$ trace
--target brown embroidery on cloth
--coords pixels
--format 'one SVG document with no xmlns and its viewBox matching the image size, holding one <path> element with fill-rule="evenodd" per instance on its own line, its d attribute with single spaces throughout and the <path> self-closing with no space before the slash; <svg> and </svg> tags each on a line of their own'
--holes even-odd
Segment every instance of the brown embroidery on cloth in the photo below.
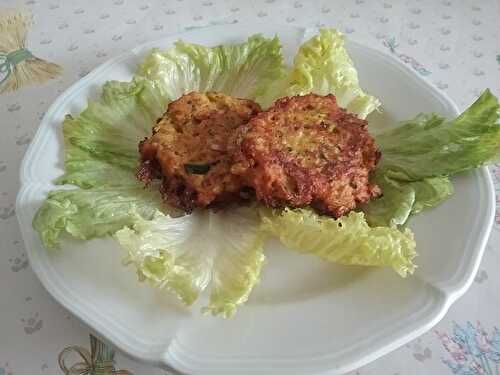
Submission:
<svg viewBox="0 0 500 375">
<path fill-rule="evenodd" d="M 35 56 L 26 48 L 26 39 L 28 30 L 32 23 L 32 16 L 18 12 L 1 10 L 0 13 L 0 93 L 17 90 L 21 87 L 36 83 L 41 83 L 61 75 L 62 69 L 59 65 L 46 61 Z"/>
</svg>

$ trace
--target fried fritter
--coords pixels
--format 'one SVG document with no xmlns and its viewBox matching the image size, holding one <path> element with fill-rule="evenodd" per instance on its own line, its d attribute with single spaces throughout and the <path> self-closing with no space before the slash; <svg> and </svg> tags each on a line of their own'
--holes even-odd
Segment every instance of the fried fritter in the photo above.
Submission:
<svg viewBox="0 0 500 375">
<path fill-rule="evenodd" d="M 142 163 L 136 176 L 146 183 L 156 178 L 163 178 L 161 189 L 165 202 L 191 213 L 194 207 L 204 207 L 217 204 L 222 204 L 238 197 L 241 186 L 241 177 L 230 173 L 231 161 L 227 151 L 228 139 L 236 129 L 260 111 L 259 105 L 251 100 L 239 99 L 213 92 L 205 93 L 192 92 L 169 104 L 168 109 L 153 129 L 153 135 L 140 143 L 139 148 Z"/>
<path fill-rule="evenodd" d="M 272 207 L 301 207 L 309 205 L 326 214 L 339 217 L 354 209 L 358 203 L 367 202 L 370 198 L 380 195 L 380 189 L 369 182 L 369 174 L 375 167 L 380 157 L 380 153 L 367 130 L 367 122 L 356 117 L 338 106 L 333 95 L 322 96 L 311 94 L 303 96 L 286 97 L 276 101 L 272 107 L 252 118 L 249 123 L 236 131 L 230 146 L 234 162 L 231 172 L 242 177 L 247 185 L 254 189 L 258 200 Z"/>
</svg>

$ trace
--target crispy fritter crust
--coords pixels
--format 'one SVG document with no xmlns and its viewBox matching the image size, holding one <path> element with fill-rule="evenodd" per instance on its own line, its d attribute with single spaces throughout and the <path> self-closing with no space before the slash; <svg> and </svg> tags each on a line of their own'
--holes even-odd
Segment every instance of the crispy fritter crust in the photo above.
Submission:
<svg viewBox="0 0 500 375">
<path fill-rule="evenodd" d="M 267 205 L 274 207 L 299 207 L 310 205 L 323 213 L 336 217 L 340 217 L 356 207 L 358 203 L 367 202 L 370 198 L 380 195 L 380 189 L 375 185 L 369 183 L 369 174 L 375 167 L 380 157 L 380 153 L 367 130 L 367 122 L 337 106 L 334 95 L 322 96 L 310 94 L 303 96 L 288 97 L 280 99 L 269 109 L 257 115 L 246 125 L 236 131 L 230 144 L 234 164 L 231 169 L 232 173 L 241 176 L 245 183 L 254 189 L 257 199 Z"/>
<path fill-rule="evenodd" d="M 166 202 L 190 213 L 194 207 L 203 207 L 226 202 L 238 197 L 241 186 L 241 177 L 230 173 L 231 161 L 227 153 L 228 139 L 235 130 L 260 111 L 259 105 L 250 100 L 233 98 L 219 93 L 204 93 L 192 92 L 169 104 L 168 109 L 153 129 L 153 135 L 140 143 L 139 148 L 142 163 L 137 173 L 138 179 L 146 183 L 156 178 L 163 178 L 161 191 Z"/>
</svg>

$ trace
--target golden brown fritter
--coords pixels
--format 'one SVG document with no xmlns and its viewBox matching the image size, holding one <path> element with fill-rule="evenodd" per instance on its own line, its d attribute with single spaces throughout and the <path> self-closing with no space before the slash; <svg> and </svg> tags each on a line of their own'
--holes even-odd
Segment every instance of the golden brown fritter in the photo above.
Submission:
<svg viewBox="0 0 500 375">
<path fill-rule="evenodd" d="M 260 111 L 259 105 L 250 100 L 234 98 L 215 92 L 204 93 L 192 92 L 169 104 L 167 112 L 157 121 L 157 125 L 153 128 L 153 135 L 140 143 L 139 148 L 142 163 L 137 174 L 138 178 L 146 183 L 155 178 L 163 178 L 161 190 L 165 201 L 190 213 L 194 207 L 203 207 L 215 204 L 220 204 L 238 197 L 241 186 L 241 178 L 230 173 L 231 161 L 227 153 L 227 141 L 234 130 L 243 124 Z"/>
<path fill-rule="evenodd" d="M 369 183 L 369 174 L 375 167 L 380 157 L 380 153 L 367 130 L 367 122 L 337 106 L 334 95 L 322 96 L 311 94 L 303 96 L 288 97 L 277 100 L 272 107 L 252 118 L 250 122 L 236 131 L 230 145 L 234 164 L 230 171 L 242 177 L 247 185 L 253 188 L 258 200 L 272 207 L 299 207 L 310 205 L 323 213 L 338 217 L 355 208 L 358 203 L 363 203 L 380 194 L 380 189 L 375 185 Z"/>
</svg>

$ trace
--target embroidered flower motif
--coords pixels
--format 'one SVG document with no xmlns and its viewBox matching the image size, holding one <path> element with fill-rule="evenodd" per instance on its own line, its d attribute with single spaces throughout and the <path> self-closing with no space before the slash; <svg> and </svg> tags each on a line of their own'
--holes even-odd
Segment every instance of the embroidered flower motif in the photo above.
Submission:
<svg viewBox="0 0 500 375">
<path fill-rule="evenodd" d="M 490 336 L 478 321 L 474 326 L 470 321 L 463 327 L 454 322 L 453 330 L 451 336 L 445 333 L 439 332 L 435 332 L 445 349 L 450 354 L 451 359 L 442 358 L 442 362 L 448 366 L 453 373 L 459 375 L 499 375 L 500 366 L 500 332 L 496 326 Z"/>
</svg>

